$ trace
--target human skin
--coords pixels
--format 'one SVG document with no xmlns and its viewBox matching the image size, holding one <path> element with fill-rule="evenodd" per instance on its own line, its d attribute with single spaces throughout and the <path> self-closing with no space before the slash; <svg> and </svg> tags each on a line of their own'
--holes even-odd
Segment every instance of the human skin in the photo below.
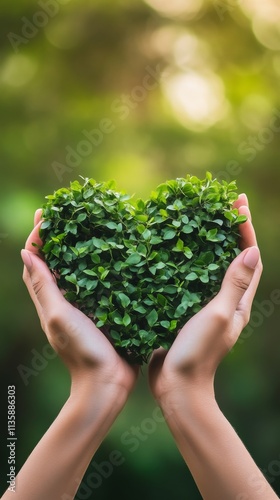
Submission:
<svg viewBox="0 0 280 500">
<path fill-rule="evenodd" d="M 191 471 L 204 498 L 209 499 L 244 500 L 262 498 L 269 500 L 277 498 L 261 474 L 243 445 L 217 406 L 213 386 L 215 371 L 222 358 L 233 345 L 248 320 L 253 298 L 258 284 L 262 269 L 253 228 L 250 220 L 240 227 L 242 253 L 231 265 L 225 277 L 221 291 L 204 309 L 188 322 L 178 335 L 170 351 L 158 350 L 151 359 L 149 370 L 151 390 L 162 408 L 177 444 Z M 6 492 L 2 498 L 8 500 L 15 498 L 21 500 L 68 500 L 75 497 L 76 491 L 91 460 L 125 403 L 136 382 L 139 367 L 130 365 L 118 355 L 108 340 L 95 326 L 92 321 L 64 299 L 46 265 L 37 254 L 37 250 L 31 243 L 40 244 L 39 232 L 41 211 L 36 211 L 35 227 L 28 239 L 22 255 L 25 266 L 23 277 L 49 342 L 68 368 L 71 379 L 70 395 L 58 416 L 29 457 L 16 478 L 16 492 Z M 248 486 L 249 476 L 255 474 L 261 477 L 262 496 L 257 496 L 256 489 Z M 240 212 L 249 215 L 246 196 L 240 196 L 237 205 Z M 237 497 L 243 493 L 250 496 Z"/>
<path fill-rule="evenodd" d="M 214 387 L 215 373 L 222 359 L 234 345 L 243 329 L 248 323 L 252 304 L 262 272 L 262 265 L 246 196 L 241 194 L 236 204 L 240 213 L 247 215 L 249 220 L 240 226 L 241 244 L 242 252 L 229 267 L 218 295 L 183 327 L 169 351 L 161 349 L 154 352 L 149 367 L 149 379 L 152 392 L 161 407 L 179 450 L 191 472 L 203 498 L 207 500 L 273 500 L 278 498 L 264 477 L 234 430 L 221 411 L 216 401 Z"/>
<path fill-rule="evenodd" d="M 37 251 L 32 242 L 40 244 L 39 233 L 41 211 L 37 211 L 35 217 L 35 227 L 28 239 L 22 257 L 25 264 L 23 278 L 36 308 L 43 329 L 49 342 L 68 368 L 71 379 L 70 395 L 58 416 L 26 461 L 16 478 L 16 492 L 6 491 L 2 498 L 6 500 L 14 499 L 25 500 L 43 500 L 73 498 L 91 460 L 124 405 L 137 379 L 138 367 L 129 365 L 124 359 L 120 357 L 105 336 L 95 326 L 91 320 L 65 300 L 47 266 L 36 253 Z"/>
</svg>

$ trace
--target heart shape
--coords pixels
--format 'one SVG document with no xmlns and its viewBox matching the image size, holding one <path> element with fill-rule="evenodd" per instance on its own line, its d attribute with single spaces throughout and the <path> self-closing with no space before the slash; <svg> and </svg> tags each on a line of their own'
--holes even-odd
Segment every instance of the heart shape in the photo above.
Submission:
<svg viewBox="0 0 280 500">
<path fill-rule="evenodd" d="M 217 293 L 228 265 L 238 253 L 239 224 L 247 219 L 231 206 L 237 198 L 235 182 L 221 184 L 207 172 L 205 180 L 200 180 L 194 176 L 168 181 L 157 188 L 148 201 L 138 200 L 134 202 L 130 196 L 116 191 L 112 182 L 98 183 L 92 179 L 84 179 L 84 185 L 75 180 L 68 188 L 63 188 L 46 197 L 48 201 L 43 207 L 43 221 L 40 233 L 43 243 L 41 250 L 50 269 L 55 273 L 59 287 L 66 292 L 65 298 L 75 304 L 106 334 L 117 350 L 131 361 L 141 364 L 147 361 L 153 350 L 161 346 L 169 349 L 181 327 Z"/>
</svg>

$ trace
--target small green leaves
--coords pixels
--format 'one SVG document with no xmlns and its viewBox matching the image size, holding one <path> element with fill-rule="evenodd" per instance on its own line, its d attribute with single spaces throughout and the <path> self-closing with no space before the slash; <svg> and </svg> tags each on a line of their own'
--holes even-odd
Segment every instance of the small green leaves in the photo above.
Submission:
<svg viewBox="0 0 280 500">
<path fill-rule="evenodd" d="M 158 319 L 158 314 L 156 310 L 154 308 L 149 314 L 147 317 L 147 321 L 149 326 L 152 327 L 154 326 Z"/>
<path fill-rule="evenodd" d="M 164 232 L 163 237 L 164 240 L 169 240 L 173 239 L 176 235 L 176 231 L 174 230 L 168 230 Z"/>
<path fill-rule="evenodd" d="M 121 303 L 122 307 L 125 309 L 130 303 L 131 302 L 129 297 L 125 294 L 123 293 L 119 293 L 118 295 L 118 299 Z"/>
<path fill-rule="evenodd" d="M 92 179 L 84 179 L 83 185 L 76 181 L 72 182 L 69 188 L 61 188 L 52 195 L 47 196 L 40 233 L 43 243 L 41 250 L 50 269 L 56 273 L 58 286 L 65 291 L 65 298 L 76 305 L 95 322 L 98 328 L 108 335 L 118 351 L 132 362 L 141 364 L 147 361 L 153 350 L 159 347 L 170 348 L 179 330 L 196 313 L 218 292 L 227 267 L 239 252 L 238 245 L 239 233 L 237 227 L 247 219 L 231 206 L 237 198 L 235 182 L 219 182 L 208 172 L 202 181 L 193 175 L 168 181 L 160 185 L 146 202 L 142 200 L 133 201 L 127 194 L 114 191 L 114 182 L 99 183 Z"/>
<path fill-rule="evenodd" d="M 186 277 L 186 280 L 191 281 L 193 281 L 197 279 L 198 277 L 196 273 L 194 272 L 189 273 Z"/>
<path fill-rule="evenodd" d="M 134 254 L 129 255 L 125 262 L 128 266 L 133 265 L 139 264 L 141 260 L 141 255 L 137 253 L 132 253 Z"/>
</svg>

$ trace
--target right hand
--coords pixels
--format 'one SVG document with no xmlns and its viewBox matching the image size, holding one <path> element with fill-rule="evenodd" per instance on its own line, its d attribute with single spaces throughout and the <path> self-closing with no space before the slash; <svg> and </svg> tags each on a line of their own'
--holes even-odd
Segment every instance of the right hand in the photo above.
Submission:
<svg viewBox="0 0 280 500">
<path fill-rule="evenodd" d="M 206 390 L 213 396 L 213 383 L 216 369 L 223 358 L 236 342 L 241 332 L 248 322 L 253 301 L 262 272 L 262 266 L 255 233 L 251 220 L 251 216 L 248 206 L 247 197 L 241 195 L 235 205 L 241 214 L 247 215 L 248 220 L 240 226 L 241 241 L 240 246 L 243 252 L 235 258 L 229 267 L 224 278 L 220 291 L 202 310 L 190 319 L 178 334 L 176 339 L 168 352 L 163 349 L 159 349 L 153 354 L 149 369 L 151 391 L 159 402 L 164 395 L 170 394 L 171 398 L 176 393 L 178 401 L 187 397 L 187 390 L 194 387 Z"/>
</svg>

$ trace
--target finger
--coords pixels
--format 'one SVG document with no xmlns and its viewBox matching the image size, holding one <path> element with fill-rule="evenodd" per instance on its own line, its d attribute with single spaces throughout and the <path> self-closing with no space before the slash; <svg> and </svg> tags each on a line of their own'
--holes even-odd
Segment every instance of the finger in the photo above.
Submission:
<svg viewBox="0 0 280 500">
<path fill-rule="evenodd" d="M 239 207 L 239 214 L 242 215 L 246 215 L 248 219 L 245 223 L 240 224 L 239 228 L 240 236 L 240 246 L 241 250 L 243 250 L 249 247 L 253 246 L 257 246 L 257 240 L 255 231 L 251 221 L 250 212 L 248 214 L 248 207 L 244 206 Z"/>
<path fill-rule="evenodd" d="M 239 195 L 237 200 L 234 202 L 233 207 L 234 208 L 238 208 L 244 205 L 245 207 L 246 205 L 249 209 L 249 204 L 247 196 L 245 193 L 243 193 Z"/>
<path fill-rule="evenodd" d="M 31 297 L 37 310 L 38 314 L 42 321 L 43 317 L 47 317 L 49 312 L 54 311 L 58 313 L 58 316 L 61 312 L 61 308 L 65 305 L 65 300 L 57 286 L 50 271 L 45 263 L 36 255 L 25 249 L 21 251 L 23 261 L 25 266 L 25 269 L 23 277 Z"/>
<path fill-rule="evenodd" d="M 23 280 L 27 288 L 32 301 L 33 302 L 36 309 L 38 315 L 42 322 L 43 315 L 43 311 L 41 306 L 37 298 L 37 296 L 33 288 L 31 281 L 30 275 L 25 265 L 24 264 L 23 276 Z M 23 256 L 22 254 L 22 259 L 24 263 L 24 260 Z"/>
<path fill-rule="evenodd" d="M 218 303 L 220 309 L 230 315 L 234 314 L 246 292 L 250 288 L 250 291 L 247 295 L 247 300 L 250 301 L 254 295 L 258 281 L 257 279 L 252 283 L 254 284 L 250 287 L 255 273 L 260 261 L 260 253 L 258 247 L 254 246 L 245 250 L 232 262 L 227 271 L 225 276 L 219 293 L 214 300 Z"/>
<path fill-rule="evenodd" d="M 240 215 L 245 215 L 251 222 L 252 218 L 251 213 L 248 206 L 245 205 L 241 205 L 238 209 L 239 216 Z"/>
<path fill-rule="evenodd" d="M 42 217 L 42 209 L 37 209 L 34 216 L 34 226 L 38 226 L 37 225 L 40 221 Z"/>
<path fill-rule="evenodd" d="M 243 312 L 244 311 L 251 311 L 251 309 L 256 292 L 260 281 L 263 269 L 263 264 L 262 266 L 261 258 L 258 263 L 252 279 L 250 284 L 248 288 L 241 299 L 237 309 Z"/>
<path fill-rule="evenodd" d="M 34 245 L 32 244 L 38 245 L 40 248 L 42 245 L 42 241 L 40 237 L 39 232 L 41 226 L 42 220 L 39 220 L 39 221 L 30 234 L 26 241 L 25 245 L 25 249 L 33 253 L 38 253 L 38 248 L 34 247 Z"/>
</svg>

